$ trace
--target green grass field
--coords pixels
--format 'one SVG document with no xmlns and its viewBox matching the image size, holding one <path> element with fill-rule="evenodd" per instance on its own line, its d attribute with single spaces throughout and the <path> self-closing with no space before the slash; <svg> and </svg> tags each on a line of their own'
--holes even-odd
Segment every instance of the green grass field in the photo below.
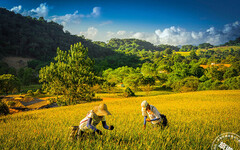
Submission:
<svg viewBox="0 0 240 150">
<path fill-rule="evenodd" d="M 122 99 L 102 101 L 107 104 L 108 108 L 112 115 L 106 117 L 108 125 L 114 125 L 115 129 L 112 131 L 104 130 L 100 124 L 96 127 L 103 131 L 103 136 L 97 135 L 94 137 L 90 137 L 81 141 L 68 141 L 69 131 L 69 127 L 75 125 L 79 125 L 80 120 L 85 117 L 88 111 L 101 102 L 95 102 L 63 107 L 24 112 L 0 117 L 0 149 L 90 149 L 178 149 L 210 149 L 212 143 L 216 137 L 222 133 L 229 132 L 240 134 L 240 90 L 233 90 L 229 91 L 204 91 L 196 92 L 154 96 L 144 97 L 120 98 Z M 143 130 L 143 118 L 141 115 L 141 109 L 140 105 L 143 100 L 147 100 L 151 104 L 152 104 L 162 113 L 166 115 L 169 121 L 169 127 L 163 130 L 159 129 L 153 129 L 148 122 L 146 130 Z"/>
</svg>

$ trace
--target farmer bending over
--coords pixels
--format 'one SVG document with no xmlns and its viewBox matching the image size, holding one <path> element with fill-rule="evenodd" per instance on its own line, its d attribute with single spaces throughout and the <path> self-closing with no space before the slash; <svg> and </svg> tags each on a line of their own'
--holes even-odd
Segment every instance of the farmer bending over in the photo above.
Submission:
<svg viewBox="0 0 240 150">
<path fill-rule="evenodd" d="M 105 104 L 100 104 L 99 106 L 95 106 L 93 110 L 89 111 L 86 117 L 80 121 L 79 129 L 78 132 L 77 137 L 82 136 L 85 131 L 86 130 L 91 129 L 95 135 L 95 131 L 96 132 L 101 135 L 102 135 L 102 132 L 96 128 L 96 125 L 99 124 L 100 121 L 102 121 L 102 124 L 104 128 L 109 130 L 113 130 L 114 128 L 111 124 L 109 127 L 106 123 L 105 116 L 107 115 L 111 115 L 111 114 L 107 109 L 107 105 Z"/>
<path fill-rule="evenodd" d="M 167 118 L 165 116 L 160 114 L 158 110 L 153 105 L 149 105 L 146 100 L 141 103 L 142 110 L 142 114 L 144 117 L 144 127 L 143 127 L 145 130 L 146 126 L 146 121 L 149 122 L 150 122 L 155 126 L 153 127 L 161 126 L 162 121 L 165 121 L 163 120 L 161 119 L 165 119 Z M 148 118 L 147 119 L 147 114 L 150 117 Z M 166 126 L 164 123 L 163 126 Z M 161 117 L 163 116 L 164 118 Z M 168 120 L 164 120 L 166 121 Z"/>
</svg>

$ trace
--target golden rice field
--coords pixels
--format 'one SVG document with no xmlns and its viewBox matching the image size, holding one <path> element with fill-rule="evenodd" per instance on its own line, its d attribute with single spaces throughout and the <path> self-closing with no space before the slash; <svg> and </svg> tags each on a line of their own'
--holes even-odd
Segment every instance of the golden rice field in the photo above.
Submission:
<svg viewBox="0 0 240 150">
<path fill-rule="evenodd" d="M 0 117 L 0 149 L 90 149 L 168 149 L 181 149 L 185 150 L 194 149 L 210 149 L 212 143 L 216 137 L 222 133 L 229 132 L 240 134 L 240 90 L 233 90 L 229 91 L 204 91 L 188 93 L 180 93 L 176 94 L 142 97 L 126 98 L 110 100 L 105 101 L 109 110 L 113 115 L 106 117 L 108 125 L 114 125 L 115 129 L 112 131 L 104 130 L 101 125 L 96 126 L 103 131 L 103 135 L 92 136 L 81 141 L 68 141 L 69 127 L 74 125 L 78 125 L 81 119 L 85 116 L 88 111 L 101 102 L 95 102 L 63 107 L 32 111 L 26 112 Z M 159 129 L 153 129 L 148 122 L 146 130 L 143 130 L 143 118 L 141 115 L 141 110 L 140 105 L 143 100 L 147 100 L 151 104 L 158 108 L 160 112 L 166 115 L 169 121 L 169 127 L 163 130 Z"/>
</svg>

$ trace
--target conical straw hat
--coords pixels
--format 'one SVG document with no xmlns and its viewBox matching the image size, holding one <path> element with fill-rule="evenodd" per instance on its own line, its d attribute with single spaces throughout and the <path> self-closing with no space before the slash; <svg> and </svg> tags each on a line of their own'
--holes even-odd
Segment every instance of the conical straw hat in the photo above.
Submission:
<svg viewBox="0 0 240 150">
<path fill-rule="evenodd" d="M 146 109 L 146 108 L 148 104 L 146 100 L 145 100 L 141 103 L 141 107 L 145 109 Z"/>
<path fill-rule="evenodd" d="M 108 111 L 107 106 L 106 104 L 100 104 L 99 106 L 95 106 L 94 109 L 94 113 L 96 113 L 96 115 L 101 116 L 110 115 L 112 114 Z"/>
</svg>

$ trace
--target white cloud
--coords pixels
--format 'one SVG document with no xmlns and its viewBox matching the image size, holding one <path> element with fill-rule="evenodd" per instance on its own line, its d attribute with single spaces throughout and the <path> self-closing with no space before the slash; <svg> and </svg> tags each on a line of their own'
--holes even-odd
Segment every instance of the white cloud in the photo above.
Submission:
<svg viewBox="0 0 240 150">
<path fill-rule="evenodd" d="M 107 38 L 108 39 L 115 38 L 115 33 L 110 31 L 108 31 L 106 36 Z"/>
<path fill-rule="evenodd" d="M 70 23 L 78 24 L 80 23 L 82 18 L 91 18 L 100 16 L 101 12 L 101 7 L 94 7 L 91 13 L 84 15 L 85 14 L 80 14 L 77 9 L 73 14 L 66 14 L 62 16 L 58 16 L 56 15 L 48 17 L 49 8 L 47 4 L 48 3 L 41 3 L 39 6 L 39 7 L 29 10 L 22 10 L 22 6 L 21 5 L 13 7 L 11 10 L 17 13 L 19 13 L 25 16 L 40 17 L 48 18 L 48 20 L 52 20 L 61 24 L 65 26 L 66 26 Z M 106 22 L 102 25 L 113 23 L 110 21 Z"/>
<path fill-rule="evenodd" d="M 208 43 L 212 43 L 210 44 L 217 45 L 222 44 L 230 40 L 232 40 L 240 36 L 240 22 L 236 20 L 236 22 L 230 24 L 226 24 L 221 30 L 214 28 L 216 27 L 211 27 L 208 29 L 204 31 L 198 32 L 192 31 L 188 31 L 185 29 L 178 27 L 173 26 L 169 28 L 166 28 L 162 30 L 158 29 L 156 29 L 154 33 L 138 32 L 130 32 L 124 31 L 112 32 L 108 32 L 106 37 L 109 39 L 112 38 L 133 38 L 145 40 L 157 45 L 160 44 L 181 45 L 191 44 L 196 45 L 207 42 Z"/>
<path fill-rule="evenodd" d="M 98 29 L 97 29 L 93 27 L 89 27 L 87 31 L 83 32 L 80 32 L 80 35 L 84 35 L 86 38 L 90 39 L 94 39 L 96 36 L 98 32 Z"/>
<path fill-rule="evenodd" d="M 91 17 L 96 17 L 100 16 L 101 12 L 101 7 L 94 7 L 92 12 L 90 16 L 90 17 L 93 16 Z"/>
<path fill-rule="evenodd" d="M 51 21 L 52 20 L 56 22 L 60 23 L 65 26 L 69 23 L 79 24 L 80 23 L 82 18 L 98 17 L 100 14 L 100 12 L 101 8 L 99 7 L 95 7 L 94 6 L 93 11 L 92 13 L 87 15 L 82 14 L 78 14 L 80 13 L 76 10 L 73 14 L 66 14 L 62 16 L 56 16 L 58 15 L 52 16 L 52 17 Z"/>
<path fill-rule="evenodd" d="M 31 15 L 39 17 L 47 17 L 48 15 L 49 8 L 48 7 L 46 3 L 41 3 L 40 6 L 35 9 L 31 9 L 30 11 Z"/>
<path fill-rule="evenodd" d="M 108 31 L 106 36 L 107 40 L 111 39 L 112 38 L 121 38 L 119 39 L 128 38 L 132 38 L 144 40 L 148 41 L 152 43 L 157 44 L 157 35 L 153 33 L 136 32 L 129 32 L 122 30 L 118 30 L 120 31 L 114 32 Z"/>
<path fill-rule="evenodd" d="M 22 10 L 22 6 L 21 5 L 17 6 L 16 6 L 9 10 L 16 12 L 14 13 L 19 13 L 25 16 L 40 17 L 46 17 L 48 16 L 49 8 L 47 4 L 45 3 L 41 3 L 40 6 L 34 9 L 28 10 Z"/>
<path fill-rule="evenodd" d="M 63 16 L 52 16 L 52 20 L 55 22 L 58 22 L 64 25 L 66 25 L 68 23 L 72 22 L 78 24 L 80 23 L 81 18 L 82 18 L 85 16 L 81 14 L 78 14 L 78 11 L 76 11 L 72 14 L 66 14 Z"/>
<path fill-rule="evenodd" d="M 11 9 L 11 11 L 14 11 L 16 13 L 20 13 L 20 12 L 22 8 L 22 6 L 20 5 L 18 6 L 16 6 Z"/>
<path fill-rule="evenodd" d="M 126 31 L 119 31 L 118 30 L 117 35 L 122 36 L 126 34 Z"/>
</svg>

